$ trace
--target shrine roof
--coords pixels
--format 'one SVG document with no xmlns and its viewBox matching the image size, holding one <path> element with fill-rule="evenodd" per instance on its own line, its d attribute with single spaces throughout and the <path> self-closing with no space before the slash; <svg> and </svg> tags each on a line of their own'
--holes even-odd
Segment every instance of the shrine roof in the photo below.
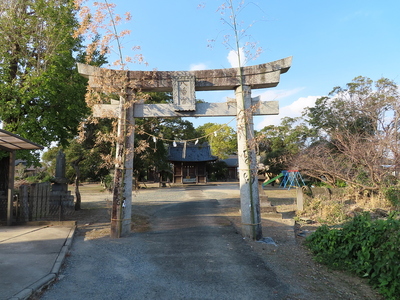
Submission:
<svg viewBox="0 0 400 300">
<path fill-rule="evenodd" d="M 232 155 L 226 159 L 221 160 L 226 163 L 228 167 L 238 167 L 238 156 L 236 155 Z"/>
<path fill-rule="evenodd" d="M 176 147 L 173 146 L 169 146 L 169 151 L 168 160 L 172 162 L 202 162 L 215 161 L 219 157 L 211 155 L 211 151 L 210 147 L 208 143 L 198 144 L 197 145 L 188 143 L 186 146 L 186 152 L 185 150 L 184 143 L 177 143 Z"/>
<path fill-rule="evenodd" d="M 43 146 L 41 146 L 17 135 L 2 129 L 0 129 L 0 148 L 6 150 L 6 151 L 21 150 L 36 150 L 43 149 Z"/>
</svg>

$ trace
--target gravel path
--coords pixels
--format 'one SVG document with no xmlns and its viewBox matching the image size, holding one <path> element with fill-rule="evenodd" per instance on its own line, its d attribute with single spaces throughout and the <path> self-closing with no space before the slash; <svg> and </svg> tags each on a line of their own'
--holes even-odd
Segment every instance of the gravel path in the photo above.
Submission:
<svg viewBox="0 0 400 300">
<path fill-rule="evenodd" d="M 158 205 L 153 217 L 152 229 L 150 232 L 135 234 L 127 238 L 112 240 L 108 238 L 85 240 L 85 236 L 78 236 L 73 245 L 72 254 L 68 260 L 60 281 L 44 294 L 42 299 L 283 299 L 289 290 L 248 246 L 225 218 L 217 216 L 218 206 L 217 200 L 208 198 L 210 192 L 206 193 L 197 190 L 195 194 L 189 190 L 170 189 L 163 193 L 163 206 Z M 177 199 L 182 197 L 187 201 L 176 203 Z M 145 201 L 150 202 L 148 196 Z"/>
<path fill-rule="evenodd" d="M 237 185 L 222 185 L 218 186 L 177 187 L 161 189 L 156 192 L 152 190 L 143 190 L 134 198 L 133 209 L 140 212 L 146 212 L 150 217 L 150 229 L 121 239 L 110 239 L 96 224 L 88 231 L 76 236 L 65 267 L 61 273 L 59 281 L 49 288 L 40 298 L 45 300 L 82 299 L 289 299 L 373 299 L 354 295 L 348 287 L 345 291 L 338 289 L 341 281 L 334 282 L 338 288 L 334 284 L 331 288 L 321 282 L 333 283 L 329 278 L 314 279 L 302 282 L 305 277 L 300 275 L 303 269 L 306 277 L 309 275 L 308 266 L 299 265 L 299 258 L 282 251 L 286 256 L 282 258 L 277 255 L 275 248 L 244 240 L 226 216 L 221 210 L 227 210 L 224 204 L 238 197 Z M 297 262 L 294 270 L 289 268 L 294 258 Z M 284 247 L 291 245 L 295 245 L 294 240 Z"/>
</svg>

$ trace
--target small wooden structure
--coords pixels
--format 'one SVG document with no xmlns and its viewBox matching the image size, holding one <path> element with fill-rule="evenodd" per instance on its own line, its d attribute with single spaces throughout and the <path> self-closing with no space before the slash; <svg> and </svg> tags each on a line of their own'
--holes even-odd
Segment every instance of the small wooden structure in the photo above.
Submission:
<svg viewBox="0 0 400 300">
<path fill-rule="evenodd" d="M 228 181 L 235 181 L 239 180 L 238 175 L 238 155 L 230 155 L 228 158 L 221 160 L 227 164 L 227 168 L 228 168 L 227 172 L 226 177 Z"/>
<path fill-rule="evenodd" d="M 211 153 L 210 146 L 206 143 L 194 145 L 194 144 L 177 143 L 176 147 L 172 146 L 169 147 L 169 152 L 168 159 L 173 165 L 173 183 L 207 183 L 207 175 L 206 166 L 207 162 L 214 161 L 218 159 L 216 156 L 212 156 Z"/>
<path fill-rule="evenodd" d="M 15 164 L 15 154 L 16 150 L 36 150 L 43 149 L 43 147 L 19 136 L 5 130 L 0 129 L 0 149 L 4 150 L 10 153 L 8 166 L 7 166 L 0 171 L 3 175 L 0 180 L 4 183 L 0 185 L 3 186 L 7 201 L 7 226 L 10 226 L 12 224 L 13 210 L 13 199 Z M 3 210 L 3 207 L 0 207 L 0 210 Z"/>
</svg>

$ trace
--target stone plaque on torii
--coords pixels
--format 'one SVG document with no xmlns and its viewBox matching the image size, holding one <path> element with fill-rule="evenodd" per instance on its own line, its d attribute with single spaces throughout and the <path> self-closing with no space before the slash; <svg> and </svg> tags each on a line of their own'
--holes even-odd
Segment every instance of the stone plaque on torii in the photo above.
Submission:
<svg viewBox="0 0 400 300">
<path fill-rule="evenodd" d="M 120 124 L 128 123 L 134 125 L 134 118 L 153 117 L 189 117 L 236 116 L 237 122 L 238 155 L 239 171 L 242 232 L 244 236 L 254 239 L 262 239 L 256 156 L 254 147 L 249 147 L 247 139 L 253 135 L 253 115 L 277 115 L 279 111 L 278 101 L 261 101 L 257 98 L 251 98 L 251 89 L 268 88 L 278 86 L 281 74 L 287 72 L 291 66 L 292 56 L 269 63 L 238 68 L 190 71 L 130 71 L 105 69 L 82 64 L 78 64 L 78 70 L 80 74 L 88 78 L 90 87 L 103 91 L 102 78 L 107 78 L 107 85 L 123 91 L 123 95 L 118 103 L 95 105 L 93 109 L 94 116 L 101 117 L 119 117 L 119 131 L 125 127 Z M 126 139 L 123 143 L 119 143 L 120 152 L 126 147 L 127 153 L 123 162 L 116 162 L 122 164 L 125 172 L 122 172 L 124 189 L 123 193 L 123 204 L 114 195 L 113 202 L 113 210 L 111 222 L 111 236 L 118 237 L 129 234 L 131 225 L 132 180 L 133 158 L 133 141 L 134 131 L 127 133 Z M 128 107 L 125 102 L 137 91 L 146 92 L 173 92 L 173 104 L 146 104 L 142 101 L 134 102 Z M 196 103 L 195 91 L 211 91 L 213 90 L 235 90 L 236 99 L 231 99 L 224 103 Z M 123 77 L 124 84 L 120 84 Z"/>
</svg>

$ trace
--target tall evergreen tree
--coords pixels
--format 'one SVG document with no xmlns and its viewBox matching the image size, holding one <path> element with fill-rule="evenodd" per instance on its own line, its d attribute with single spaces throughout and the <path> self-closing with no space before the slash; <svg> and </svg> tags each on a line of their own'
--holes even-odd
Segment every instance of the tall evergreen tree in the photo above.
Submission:
<svg viewBox="0 0 400 300">
<path fill-rule="evenodd" d="M 80 49 L 80 40 L 72 37 L 73 33 L 78 25 L 72 0 L 9 0 L 0 2 L 0 35 L 3 41 L 0 45 L 0 104 L 2 108 L 0 112 L 0 118 L 3 124 L 3 128 L 45 146 L 49 146 L 51 142 L 56 141 L 65 144 L 67 140 L 76 134 L 78 124 L 89 112 L 84 98 L 85 90 L 85 79 L 80 76 L 76 69 L 76 58 Z"/>
</svg>

